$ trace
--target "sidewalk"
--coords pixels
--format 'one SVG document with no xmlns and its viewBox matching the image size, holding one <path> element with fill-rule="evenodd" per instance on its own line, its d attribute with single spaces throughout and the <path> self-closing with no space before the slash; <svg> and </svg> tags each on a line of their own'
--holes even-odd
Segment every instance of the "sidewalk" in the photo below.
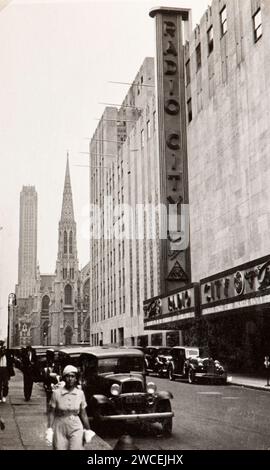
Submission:
<svg viewBox="0 0 270 470">
<path fill-rule="evenodd" d="M 231 373 L 233 374 L 228 373 L 228 383 L 230 383 L 233 385 L 241 386 L 260 390 L 270 391 L 270 386 L 267 386 L 267 379 L 261 375 L 256 376 L 251 374 L 237 373 Z"/>
<path fill-rule="evenodd" d="M 12 377 L 9 383 L 9 393 L 6 403 L 0 403 L 0 416 L 5 420 L 5 430 L 0 432 L 0 450 L 52 450 L 46 445 L 45 438 L 45 434 L 47 426 L 46 407 L 46 399 L 42 384 L 34 384 L 31 400 L 29 402 L 25 402 L 23 394 L 23 381 L 21 372 L 16 369 L 16 376 Z M 95 436 L 91 442 L 85 448 L 88 450 L 111 450 L 110 446 L 98 436 Z"/>
</svg>

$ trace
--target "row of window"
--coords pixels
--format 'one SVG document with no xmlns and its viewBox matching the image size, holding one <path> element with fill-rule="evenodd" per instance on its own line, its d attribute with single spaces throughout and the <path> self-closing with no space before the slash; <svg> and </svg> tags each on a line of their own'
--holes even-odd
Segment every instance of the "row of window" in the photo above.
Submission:
<svg viewBox="0 0 270 470">
<path fill-rule="evenodd" d="M 254 41 L 257 42 L 262 36 L 262 22 L 261 9 L 259 8 L 253 16 L 253 27 Z M 220 14 L 220 32 L 222 38 L 227 32 L 227 9 L 225 5 Z M 211 25 L 207 32 L 207 37 L 208 55 L 210 55 L 214 48 L 214 43 L 213 26 Z M 202 63 L 201 54 L 201 44 L 199 43 L 196 48 L 195 52 L 196 60 L 196 70 L 198 71 L 201 67 Z M 186 63 L 186 84 L 189 84 L 191 80 L 190 69 L 190 59 Z"/>
<path fill-rule="evenodd" d="M 69 237 L 69 244 L 68 242 L 68 236 L 66 231 L 64 231 L 64 254 L 67 254 L 68 246 L 69 245 L 69 253 L 72 254 L 73 238 L 72 230 L 71 232 L 70 230 Z"/>
<path fill-rule="evenodd" d="M 253 16 L 253 27 L 254 41 L 257 42 L 262 36 L 262 22 L 261 9 L 259 8 Z M 227 31 L 227 9 L 225 5 L 220 14 L 220 24 L 221 38 L 225 35 Z M 208 55 L 210 55 L 214 48 L 213 28 L 212 24 L 207 32 Z M 199 43 L 196 48 L 195 52 L 196 60 L 196 70 L 198 71 L 201 67 L 202 63 L 201 58 L 201 44 Z M 188 123 L 192 122 L 192 100 L 190 97 L 187 103 L 187 115 Z M 186 63 L 186 85 L 189 85 L 191 80 L 190 67 L 190 58 Z"/>
<path fill-rule="evenodd" d="M 72 279 L 74 279 L 74 268 L 70 268 L 69 271 L 69 277 Z M 67 279 L 68 273 L 68 272 L 67 268 L 63 268 L 63 279 Z"/>
</svg>

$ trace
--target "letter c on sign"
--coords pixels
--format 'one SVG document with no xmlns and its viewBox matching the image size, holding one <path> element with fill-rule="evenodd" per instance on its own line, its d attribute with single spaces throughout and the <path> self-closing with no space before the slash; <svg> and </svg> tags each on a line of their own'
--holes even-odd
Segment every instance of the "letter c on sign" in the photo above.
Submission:
<svg viewBox="0 0 270 470">
<path fill-rule="evenodd" d="M 173 115 L 177 115 L 179 113 L 180 109 L 179 103 L 176 100 L 172 99 L 168 99 L 165 103 L 165 110 L 168 114 Z"/>
<path fill-rule="evenodd" d="M 167 137 L 166 142 L 167 146 L 172 150 L 178 150 L 180 147 L 179 142 L 179 138 L 180 138 L 179 134 L 175 133 L 172 133 Z"/>
</svg>

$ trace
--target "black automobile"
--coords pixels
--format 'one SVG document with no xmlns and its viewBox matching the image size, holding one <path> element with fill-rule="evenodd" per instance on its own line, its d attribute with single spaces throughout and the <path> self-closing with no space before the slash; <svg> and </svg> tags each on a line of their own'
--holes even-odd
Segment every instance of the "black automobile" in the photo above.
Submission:
<svg viewBox="0 0 270 470">
<path fill-rule="evenodd" d="M 171 393 L 167 391 L 157 391 L 156 385 L 152 382 L 146 382 L 146 378 L 144 360 L 144 356 L 141 351 L 134 349 L 122 349 L 98 347 L 94 348 L 84 349 L 81 354 L 81 373 L 82 387 L 86 396 L 88 416 L 92 417 L 97 425 L 103 422 L 138 422 L 143 423 L 147 421 L 161 423 L 163 434 L 170 435 L 172 431 L 172 422 L 173 414 L 170 401 L 173 397 Z"/>
<path fill-rule="evenodd" d="M 145 357 L 145 365 L 147 374 L 151 373 L 156 373 L 161 376 L 167 375 L 168 371 L 168 362 L 171 358 L 171 353 L 170 355 L 171 348 L 163 346 L 149 346 L 144 349 Z"/>
<path fill-rule="evenodd" d="M 171 349 L 171 358 L 168 363 L 168 375 L 170 380 L 174 380 L 177 378 L 187 378 L 189 383 L 193 383 L 199 380 L 206 380 L 212 382 L 227 383 L 227 373 L 223 365 L 219 361 L 209 357 L 201 357 L 200 354 L 199 348 L 193 347 L 176 346 Z"/>
</svg>

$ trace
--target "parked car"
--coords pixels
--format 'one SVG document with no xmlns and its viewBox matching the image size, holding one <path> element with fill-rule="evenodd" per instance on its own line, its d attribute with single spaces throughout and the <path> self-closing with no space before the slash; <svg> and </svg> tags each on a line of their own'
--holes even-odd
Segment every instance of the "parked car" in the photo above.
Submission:
<svg viewBox="0 0 270 470">
<path fill-rule="evenodd" d="M 223 365 L 219 361 L 209 357 L 201 357 L 200 354 L 199 348 L 195 347 L 190 347 L 176 346 L 171 349 L 171 359 L 168 364 L 168 375 L 170 380 L 174 380 L 177 378 L 186 378 L 190 384 L 201 379 L 225 383 L 227 382 L 227 373 Z"/>
<path fill-rule="evenodd" d="M 160 376 L 167 375 L 168 371 L 168 362 L 171 357 L 170 353 L 171 349 L 170 347 L 160 346 L 150 346 L 145 348 L 144 353 L 145 351 L 145 361 L 146 373 L 150 374 L 150 372 L 159 374 Z"/>
<path fill-rule="evenodd" d="M 171 347 L 160 347 L 157 354 L 156 363 L 157 372 L 159 376 L 167 376 L 168 374 L 168 365 L 172 358 L 171 351 Z"/>
<path fill-rule="evenodd" d="M 152 382 L 146 382 L 146 378 L 144 360 L 144 356 L 142 352 L 136 349 L 125 348 L 121 349 L 99 347 L 95 348 L 84 349 L 81 354 L 81 371 L 82 387 L 85 393 L 87 404 L 87 409 L 88 415 L 94 419 L 96 425 L 105 422 L 158 422 L 162 425 L 163 434 L 170 435 L 172 431 L 172 422 L 173 414 L 170 401 L 173 397 L 171 393 L 167 391 L 157 391 L 156 385 Z"/>
</svg>

